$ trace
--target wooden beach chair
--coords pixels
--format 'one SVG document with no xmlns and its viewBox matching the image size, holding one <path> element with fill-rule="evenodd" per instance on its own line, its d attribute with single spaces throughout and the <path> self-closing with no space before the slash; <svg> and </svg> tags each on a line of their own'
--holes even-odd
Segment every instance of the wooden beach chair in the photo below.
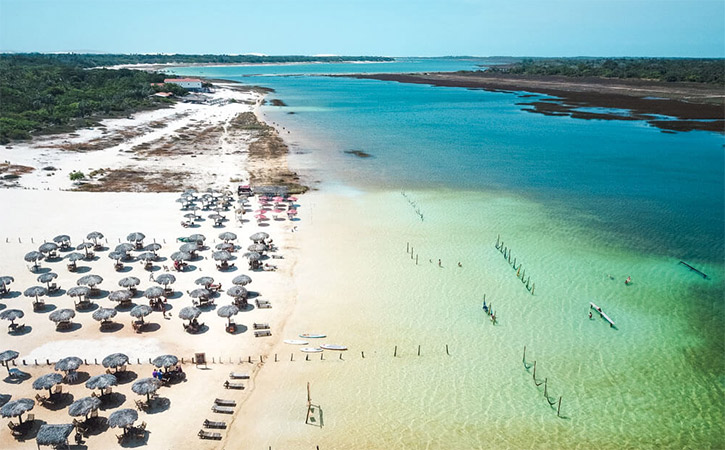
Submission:
<svg viewBox="0 0 725 450">
<path fill-rule="evenodd" d="M 227 380 L 226 382 L 225 380 L 224 387 L 227 389 L 237 389 L 241 390 L 244 389 L 244 385 L 242 383 L 238 383 L 230 382 Z"/>
<path fill-rule="evenodd" d="M 236 406 L 236 401 L 234 400 L 216 398 L 215 400 L 215 404 L 219 406 Z"/>
<path fill-rule="evenodd" d="M 221 440 L 222 438 L 221 434 L 217 432 L 211 432 L 204 430 L 200 430 L 198 434 L 199 438 L 206 439 Z"/>
<path fill-rule="evenodd" d="M 268 323 L 254 323 L 253 325 L 254 329 L 260 330 L 261 329 L 269 329 L 270 327 Z"/>
<path fill-rule="evenodd" d="M 230 378 L 235 379 L 248 379 L 250 378 L 249 374 L 245 373 L 235 372 L 231 372 L 229 375 Z"/>
<path fill-rule="evenodd" d="M 271 336 L 272 334 L 270 330 L 260 330 L 254 332 L 255 337 L 262 337 Z"/>
<path fill-rule="evenodd" d="M 256 299 L 255 302 L 258 308 L 262 309 L 266 309 L 271 308 L 271 304 L 269 301 L 265 300 Z"/>
<path fill-rule="evenodd" d="M 220 421 L 211 421 L 207 419 L 204 420 L 204 425 L 202 425 L 206 428 L 219 429 L 224 429 L 227 427 L 226 422 Z"/>
<path fill-rule="evenodd" d="M 232 407 L 221 406 L 217 405 L 213 405 L 212 407 L 212 411 L 218 413 L 233 414 L 234 412 L 234 408 Z"/>
</svg>

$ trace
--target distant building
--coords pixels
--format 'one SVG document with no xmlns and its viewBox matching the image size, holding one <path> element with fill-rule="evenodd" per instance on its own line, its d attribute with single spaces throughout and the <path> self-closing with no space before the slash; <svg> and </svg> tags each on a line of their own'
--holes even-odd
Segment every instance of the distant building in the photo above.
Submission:
<svg viewBox="0 0 725 450">
<path fill-rule="evenodd" d="M 153 96 L 160 97 L 168 98 L 173 96 L 173 93 L 169 92 L 160 92 L 153 94 Z"/>
<path fill-rule="evenodd" d="M 186 78 L 170 78 L 164 80 L 164 83 L 174 84 L 178 85 L 183 88 L 191 90 L 202 90 L 202 82 L 200 79 Z"/>
</svg>

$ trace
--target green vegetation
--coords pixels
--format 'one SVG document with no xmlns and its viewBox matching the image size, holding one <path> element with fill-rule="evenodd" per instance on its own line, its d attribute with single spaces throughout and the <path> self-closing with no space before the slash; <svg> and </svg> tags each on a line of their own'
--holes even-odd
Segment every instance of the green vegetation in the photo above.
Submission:
<svg viewBox="0 0 725 450">
<path fill-rule="evenodd" d="M 94 124 L 98 117 L 127 114 L 134 111 L 162 106 L 171 102 L 171 100 L 150 96 L 159 91 L 170 91 L 178 95 L 186 94 L 186 90 L 176 85 L 151 86 L 151 83 L 163 82 L 164 74 L 131 70 L 87 69 L 79 65 L 59 61 L 51 55 L 7 55 L 0 55 L 0 143 L 6 143 L 12 140 L 29 139 L 33 133 L 66 130 Z"/>
<path fill-rule="evenodd" d="M 642 79 L 672 82 L 693 82 L 725 85 L 725 59 L 654 58 L 527 58 L 518 62 L 500 66 L 492 66 L 487 71 L 493 73 L 502 73 L 532 75 L 554 75 L 574 77 L 600 77 L 630 79 Z"/>
<path fill-rule="evenodd" d="M 81 180 L 85 178 L 85 176 L 82 172 L 78 171 L 72 171 L 69 176 L 71 181 L 77 181 Z"/>
</svg>

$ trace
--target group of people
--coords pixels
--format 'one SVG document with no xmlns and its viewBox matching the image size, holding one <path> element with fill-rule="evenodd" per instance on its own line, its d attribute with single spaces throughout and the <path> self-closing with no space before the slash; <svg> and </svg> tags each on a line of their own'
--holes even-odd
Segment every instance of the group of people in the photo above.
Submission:
<svg viewBox="0 0 725 450">
<path fill-rule="evenodd" d="M 183 371 L 180 365 L 177 365 L 176 367 L 166 372 L 160 370 L 154 369 L 152 373 L 153 378 L 163 382 L 165 379 L 169 379 L 175 376 L 182 375 Z"/>
</svg>

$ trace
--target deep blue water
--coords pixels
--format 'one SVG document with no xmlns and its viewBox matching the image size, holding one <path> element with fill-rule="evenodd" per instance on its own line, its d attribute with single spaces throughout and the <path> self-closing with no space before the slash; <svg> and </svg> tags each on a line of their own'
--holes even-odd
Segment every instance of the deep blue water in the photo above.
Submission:
<svg viewBox="0 0 725 450">
<path fill-rule="evenodd" d="M 293 73 L 392 72 L 475 69 L 472 60 L 416 60 L 383 64 L 354 64 L 253 67 L 185 68 L 176 72 L 191 75 L 226 78 L 276 89 L 268 98 L 283 99 L 287 107 L 264 107 L 269 118 L 293 131 L 292 140 L 300 136 L 298 150 L 305 151 L 324 171 L 324 178 L 359 186 L 404 189 L 424 187 L 443 189 L 500 190 L 531 198 L 551 208 L 552 214 L 569 215 L 578 220 L 587 220 L 608 238 L 634 242 L 641 250 L 681 258 L 723 263 L 725 168 L 723 135 L 709 132 L 665 133 L 643 122 L 587 120 L 545 116 L 520 110 L 520 95 L 485 91 L 311 75 L 294 76 Z M 372 155 L 371 159 L 346 155 L 345 150 L 361 150 Z M 291 76 L 253 76 L 261 72 Z"/>
</svg>

